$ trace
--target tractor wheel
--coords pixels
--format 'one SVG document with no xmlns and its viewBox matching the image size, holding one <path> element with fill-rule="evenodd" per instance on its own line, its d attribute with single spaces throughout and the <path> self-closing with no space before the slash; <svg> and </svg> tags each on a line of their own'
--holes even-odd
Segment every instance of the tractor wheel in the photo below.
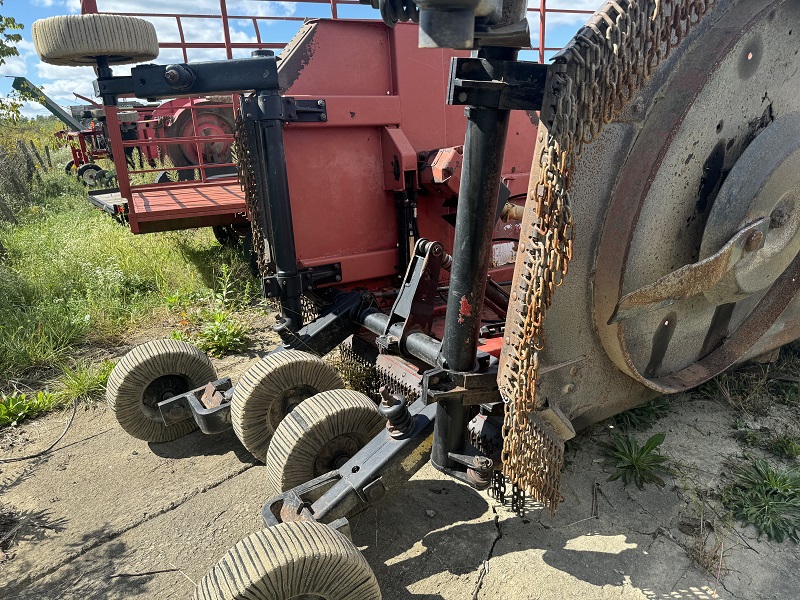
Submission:
<svg viewBox="0 0 800 600">
<path fill-rule="evenodd" d="M 274 600 L 304 599 L 309 598 L 331 600 L 381 600 L 381 593 L 375 576 L 365 559 L 351 541 L 337 531 L 321 523 L 296 521 L 284 523 L 253 533 L 232 547 L 199 583 L 195 591 L 194 600 L 233 600 L 255 598 L 268 598 Z"/>
<path fill-rule="evenodd" d="M 181 111 L 166 131 L 166 137 L 171 138 L 182 138 L 201 137 L 207 135 L 219 136 L 226 135 L 234 135 L 234 116 L 231 108 L 204 108 L 203 105 L 210 102 L 199 101 L 194 104 L 195 119 L 192 118 L 192 111 L 188 108 Z M 177 167 L 193 166 L 201 164 L 198 149 L 202 154 L 202 161 L 204 165 L 228 163 L 232 162 L 232 142 L 219 141 L 206 143 L 173 144 L 166 145 L 166 151 L 173 165 Z M 208 167 L 208 175 L 219 174 L 221 168 L 216 170 L 212 167 Z"/>
<path fill-rule="evenodd" d="M 185 393 L 217 379 L 215 368 L 207 356 L 191 344 L 175 340 L 157 340 L 140 345 L 132 349 L 119 361 L 109 376 L 106 393 L 106 399 L 122 428 L 133 437 L 150 442 L 162 442 L 174 440 L 194 430 L 196 426 L 194 420 L 190 418 L 169 427 L 165 426 L 157 406 L 160 401 Z"/>
<path fill-rule="evenodd" d="M 76 169 L 74 160 L 70 160 L 65 164 L 64 169 L 66 174 L 71 175 L 75 175 L 76 173 Z"/>
<path fill-rule="evenodd" d="M 350 390 L 339 389 L 320 393 L 304 402 L 286 417 L 277 429 L 266 456 L 267 475 L 275 490 L 285 491 L 340 467 L 357 452 L 385 426 L 386 421 L 380 414 L 374 402 L 362 393 Z"/>
<path fill-rule="evenodd" d="M 92 187 L 98 182 L 98 174 L 103 170 L 98 165 L 91 163 L 87 163 L 78 168 L 77 173 L 78 178 L 85 186 Z"/>
<path fill-rule="evenodd" d="M 109 64 L 115 65 L 151 61 L 158 56 L 159 50 L 155 27 L 149 22 L 138 18 L 114 15 L 87 14 L 83 15 L 57 16 L 37 21 L 32 25 L 32 36 L 36 50 L 42 62 L 55 65 L 77 66 L 96 65 L 96 57 L 106 57 Z"/>
<path fill-rule="evenodd" d="M 155 179 L 155 183 L 161 184 L 172 183 L 175 179 L 169 171 L 161 171 L 156 174 Z"/>
<path fill-rule="evenodd" d="M 232 425 L 237 436 L 248 451 L 261 461 L 265 460 L 272 435 L 284 417 L 305 399 L 324 391 L 344 388 L 344 382 L 335 370 L 321 359 L 308 353 L 292 350 L 285 350 L 266 356 L 248 369 L 235 388 L 231 406 Z"/>
<path fill-rule="evenodd" d="M 240 237 L 237 233 L 233 225 L 220 225 L 218 226 L 212 226 L 212 230 L 215 238 L 221 246 L 237 249 L 240 244 Z"/>
</svg>

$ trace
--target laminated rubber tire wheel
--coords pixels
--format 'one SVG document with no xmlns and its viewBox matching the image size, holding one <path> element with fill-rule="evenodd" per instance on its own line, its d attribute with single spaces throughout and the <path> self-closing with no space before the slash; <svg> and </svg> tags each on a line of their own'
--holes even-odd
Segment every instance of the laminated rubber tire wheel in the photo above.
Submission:
<svg viewBox="0 0 800 600">
<path fill-rule="evenodd" d="M 373 572 L 357 548 L 344 535 L 321 523 L 296 521 L 282 523 L 249 535 L 231 548 L 199 583 L 194 594 L 194 600 L 231 600 L 258 599 L 281 600 L 301 599 L 350 600 L 381 600 L 381 592 Z"/>
<path fill-rule="evenodd" d="M 96 57 L 106 57 L 110 65 L 146 62 L 155 59 L 160 53 L 154 24 L 139 18 L 115 15 L 95 14 L 81 15 L 56 16 L 34 22 L 32 28 L 33 41 L 38 55 L 42 62 L 55 65 L 77 66 L 96 65 Z"/>
<path fill-rule="evenodd" d="M 387 424 L 374 403 L 367 395 L 351 390 L 339 389 L 320 393 L 305 401 L 287 416 L 276 430 L 266 457 L 267 475 L 274 489 L 279 492 L 286 491 L 340 467 L 367 444 Z M 307 499 L 317 499 L 312 491 Z"/>
<path fill-rule="evenodd" d="M 259 460 L 265 460 L 272 435 L 284 417 L 307 398 L 328 390 L 344 388 L 344 382 L 334 369 L 317 356 L 294 350 L 285 350 L 268 355 L 249 368 L 235 387 L 231 407 L 231 420 L 236 435 L 248 451 Z"/>
<path fill-rule="evenodd" d="M 194 346 L 185 342 L 174 340 L 156 340 L 137 346 L 127 353 L 117 364 L 109 376 L 106 391 L 106 398 L 120 425 L 126 432 L 135 438 L 151 442 L 171 441 L 189 433 L 197 427 L 192 417 L 170 426 L 165 425 L 157 406 L 159 402 L 202 386 L 217 379 L 216 372 L 209 358 Z"/>
</svg>

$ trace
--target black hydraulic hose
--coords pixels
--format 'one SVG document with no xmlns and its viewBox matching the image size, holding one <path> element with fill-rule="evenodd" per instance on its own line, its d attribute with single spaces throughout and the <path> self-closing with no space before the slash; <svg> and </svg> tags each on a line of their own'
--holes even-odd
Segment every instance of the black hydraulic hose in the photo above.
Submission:
<svg viewBox="0 0 800 600">
<path fill-rule="evenodd" d="M 35 459 L 44 455 L 51 451 L 65 436 L 72 424 L 76 415 L 78 401 L 77 397 L 73 403 L 72 413 L 61 435 L 49 446 L 45 449 L 37 453 L 30 455 L 19 457 L 6 458 L 0 459 L 0 463 L 9 463 Z"/>
</svg>

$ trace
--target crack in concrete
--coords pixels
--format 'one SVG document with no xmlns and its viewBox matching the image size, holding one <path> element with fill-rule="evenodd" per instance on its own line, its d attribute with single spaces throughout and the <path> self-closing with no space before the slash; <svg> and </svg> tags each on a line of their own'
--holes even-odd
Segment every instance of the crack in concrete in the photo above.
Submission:
<svg viewBox="0 0 800 600">
<path fill-rule="evenodd" d="M 99 537 L 91 543 L 85 545 L 75 552 L 65 555 L 61 561 L 50 565 L 41 571 L 24 577 L 16 581 L 15 589 L 20 589 L 53 573 L 97 548 L 116 539 L 122 535 L 158 517 L 175 510 L 194 498 L 221 485 L 252 468 L 257 465 L 253 463 L 244 465 L 220 480 L 196 489 L 177 500 L 171 502 L 154 513 L 150 513 L 133 523 L 122 527 L 115 531 L 111 531 Z"/>
<path fill-rule="evenodd" d="M 496 535 L 488 551 L 487 556 L 480 568 L 480 571 L 472 597 L 472 600 L 477 600 L 478 596 L 483 584 L 485 577 L 488 573 L 489 569 L 489 560 L 492 558 L 496 544 L 503 536 L 498 514 L 496 509 L 493 505 L 491 509 L 494 516 L 494 523 L 496 530 Z"/>
</svg>

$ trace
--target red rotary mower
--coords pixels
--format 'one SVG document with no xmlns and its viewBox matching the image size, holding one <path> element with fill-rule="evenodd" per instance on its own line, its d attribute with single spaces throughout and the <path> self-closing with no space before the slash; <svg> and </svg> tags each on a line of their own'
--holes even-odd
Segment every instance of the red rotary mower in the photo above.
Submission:
<svg viewBox="0 0 800 600">
<path fill-rule="evenodd" d="M 565 442 L 580 428 L 660 394 L 687 390 L 729 368 L 800 337 L 798 294 L 800 286 L 800 72 L 792 66 L 800 46 L 800 6 L 785 0 L 610 0 L 548 65 L 517 60 L 518 51 L 530 44 L 524 1 L 374 0 L 386 24 L 316 21 L 307 22 L 278 57 L 261 49 L 250 58 L 216 62 L 135 66 L 130 76 L 114 77 L 111 64 L 154 60 L 158 49 L 152 24 L 119 16 L 89 15 L 36 22 L 32 31 L 41 60 L 62 64 L 97 64 L 97 85 L 112 129 L 119 97 L 162 98 L 234 94 L 236 154 L 265 296 L 279 300 L 281 345 L 249 369 L 235 386 L 217 376 L 208 358 L 186 343 L 159 340 L 135 348 L 117 364 L 108 382 L 108 398 L 122 427 L 141 439 L 169 441 L 198 427 L 210 433 L 232 425 L 241 442 L 262 461 L 276 494 L 261 510 L 265 527 L 234 546 L 198 584 L 195 598 L 379 599 L 381 590 L 365 560 L 349 539 L 349 517 L 397 489 L 428 455 L 434 467 L 523 511 L 526 494 L 555 510 Z M 320 358 L 338 347 L 346 360 L 340 373 Z M 525 179 L 530 179 L 524 208 L 512 201 Z M 509 251 L 515 250 L 514 279 L 504 282 Z M 532 120 L 540 112 L 535 152 Z"/>
</svg>

